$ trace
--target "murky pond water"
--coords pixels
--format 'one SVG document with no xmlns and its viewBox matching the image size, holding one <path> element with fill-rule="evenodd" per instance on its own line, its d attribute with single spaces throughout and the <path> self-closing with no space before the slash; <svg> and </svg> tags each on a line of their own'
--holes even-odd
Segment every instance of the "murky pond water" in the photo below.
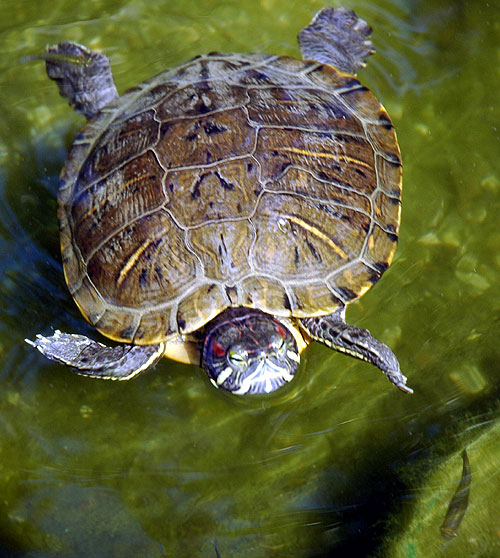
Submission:
<svg viewBox="0 0 500 558">
<path fill-rule="evenodd" d="M 500 531 L 487 518 L 498 514 L 497 503 L 487 495 L 498 493 L 500 481 L 491 464 L 499 461 L 495 446 L 500 348 L 500 108 L 500 9 L 495 1 L 354 1 L 348 4 L 373 26 L 377 54 L 359 76 L 384 103 L 396 124 L 404 161 L 403 220 L 397 258 L 380 283 L 348 311 L 349 321 L 366 328 L 393 347 L 415 393 L 409 397 L 394 389 L 376 369 L 315 344 L 308 348 L 296 379 L 278 394 L 259 398 L 234 398 L 214 390 L 200 369 L 163 360 L 154 370 L 131 382 L 109 383 L 82 378 L 46 361 L 22 340 L 55 328 L 92 335 L 65 288 L 60 260 L 56 207 L 57 180 L 68 147 L 84 121 L 61 100 L 40 63 L 21 65 L 18 60 L 62 39 L 75 40 L 109 54 L 119 92 L 202 51 L 269 52 L 299 56 L 295 35 L 323 4 L 318 1 L 289 1 L 91 2 L 31 1 L 1 4 L 0 62 L 0 555 L 21 557 L 182 556 L 244 557 L 393 556 L 449 555 L 493 556 L 500 552 Z M 473 474 L 470 504 L 457 538 L 445 542 L 438 531 L 462 469 L 458 455 L 467 443 Z"/>
</svg>

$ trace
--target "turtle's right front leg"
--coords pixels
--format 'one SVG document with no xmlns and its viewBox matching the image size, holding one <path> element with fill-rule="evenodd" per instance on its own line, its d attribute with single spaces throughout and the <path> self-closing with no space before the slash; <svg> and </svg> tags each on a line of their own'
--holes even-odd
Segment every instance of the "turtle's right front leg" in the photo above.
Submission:
<svg viewBox="0 0 500 558">
<path fill-rule="evenodd" d="M 165 354 L 165 343 L 144 346 L 125 344 L 109 347 L 81 335 L 63 333 L 56 329 L 54 335 L 47 337 L 38 334 L 35 341 L 25 340 L 29 344 L 36 348 L 47 358 L 66 365 L 78 374 L 96 378 L 118 380 L 129 380 L 154 365 Z"/>
</svg>

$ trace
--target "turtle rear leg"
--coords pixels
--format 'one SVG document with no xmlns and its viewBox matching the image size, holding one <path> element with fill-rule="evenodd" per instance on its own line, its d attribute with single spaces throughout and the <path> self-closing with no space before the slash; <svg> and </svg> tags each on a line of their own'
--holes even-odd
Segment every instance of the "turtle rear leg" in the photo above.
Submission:
<svg viewBox="0 0 500 558">
<path fill-rule="evenodd" d="M 327 7 L 318 12 L 310 24 L 299 32 L 298 39 L 303 59 L 329 64 L 346 73 L 355 75 L 358 69 L 365 66 L 364 60 L 375 51 L 372 43 L 369 37 L 371 33 L 371 28 L 365 21 L 357 17 L 353 11 L 342 8 Z"/>
<path fill-rule="evenodd" d="M 51 337 L 45 337 L 39 334 L 34 341 L 26 339 L 26 342 L 38 349 L 48 359 L 64 364 L 78 374 L 96 378 L 118 380 L 127 380 L 132 378 L 151 367 L 165 354 L 165 343 L 144 346 L 125 344 L 109 347 L 81 335 L 63 333 L 57 330 Z"/>
<path fill-rule="evenodd" d="M 59 88 L 60 95 L 68 98 L 71 106 L 76 110 L 83 113 L 88 120 L 98 114 L 103 107 L 118 96 L 111 71 L 109 60 L 104 54 L 90 50 L 84 46 L 73 42 L 63 41 L 56 45 L 46 47 L 46 54 L 35 57 L 45 60 L 48 77 L 55 81 Z"/>
<path fill-rule="evenodd" d="M 311 338 L 339 351 L 371 363 L 381 369 L 389 380 L 401 390 L 407 393 L 413 393 L 413 390 L 406 385 L 407 378 L 401 373 L 398 360 L 390 348 L 373 337 L 368 331 L 346 323 L 343 316 L 344 307 L 328 316 L 301 319 L 301 324 Z"/>
</svg>

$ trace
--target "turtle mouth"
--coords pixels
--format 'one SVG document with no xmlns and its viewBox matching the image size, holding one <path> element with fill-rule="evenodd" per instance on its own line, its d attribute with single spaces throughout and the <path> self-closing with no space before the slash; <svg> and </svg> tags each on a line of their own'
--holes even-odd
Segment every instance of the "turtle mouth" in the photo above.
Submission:
<svg viewBox="0 0 500 558">
<path fill-rule="evenodd" d="M 280 361 L 267 355 L 263 355 L 255 359 L 243 370 L 238 370 L 228 366 L 220 372 L 216 379 L 211 378 L 212 383 L 218 388 L 222 388 L 236 395 L 257 394 L 268 394 L 278 389 L 293 379 L 298 363 L 293 367 L 293 363 Z"/>
</svg>

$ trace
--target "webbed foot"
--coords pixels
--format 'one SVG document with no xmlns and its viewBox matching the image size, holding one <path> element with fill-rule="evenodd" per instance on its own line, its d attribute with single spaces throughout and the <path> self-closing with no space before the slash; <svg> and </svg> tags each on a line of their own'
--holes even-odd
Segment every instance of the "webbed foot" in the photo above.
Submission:
<svg viewBox="0 0 500 558">
<path fill-rule="evenodd" d="M 48 46 L 45 54 L 33 58 L 45 59 L 47 76 L 55 81 L 59 88 L 60 95 L 68 98 L 71 106 L 76 110 L 84 114 L 89 119 L 98 114 L 103 107 L 118 96 L 111 71 L 109 60 L 104 54 L 90 50 L 86 47 L 70 41 L 63 41 L 56 45 Z"/>
<path fill-rule="evenodd" d="M 332 314 L 321 317 L 305 318 L 300 321 L 302 325 L 311 338 L 339 351 L 371 363 L 381 369 L 389 380 L 402 391 L 408 393 L 413 393 L 412 389 L 406 385 L 407 379 L 401 372 L 397 358 L 389 347 L 376 339 L 366 330 L 346 323 L 343 317 L 343 311 L 341 310 Z"/>
<path fill-rule="evenodd" d="M 329 64 L 340 70 L 349 74 L 355 75 L 358 69 L 365 65 L 365 59 L 375 52 L 373 45 L 369 37 L 371 33 L 371 28 L 365 21 L 357 17 L 353 11 L 342 8 L 327 7 L 317 13 L 310 25 L 301 30 L 298 35 L 299 44 L 303 59 Z"/>
</svg>

